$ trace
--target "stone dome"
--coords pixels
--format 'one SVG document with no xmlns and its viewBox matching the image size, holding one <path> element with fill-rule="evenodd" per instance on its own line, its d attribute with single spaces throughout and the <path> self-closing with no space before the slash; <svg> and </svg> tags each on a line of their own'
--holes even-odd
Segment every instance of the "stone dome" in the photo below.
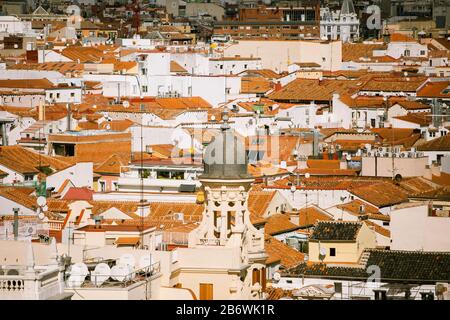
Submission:
<svg viewBox="0 0 450 320">
<path fill-rule="evenodd" d="M 245 144 L 242 138 L 235 134 L 235 132 L 228 127 L 227 118 L 226 116 L 220 133 L 214 137 L 210 144 L 206 148 L 203 158 L 204 172 L 200 177 L 202 179 L 248 179 L 253 177 L 248 172 L 248 162 L 245 150 Z"/>
</svg>

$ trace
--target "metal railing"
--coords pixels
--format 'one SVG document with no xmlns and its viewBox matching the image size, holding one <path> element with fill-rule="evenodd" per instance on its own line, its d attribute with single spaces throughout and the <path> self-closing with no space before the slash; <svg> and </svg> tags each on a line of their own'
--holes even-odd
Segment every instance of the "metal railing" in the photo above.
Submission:
<svg viewBox="0 0 450 320">
<path fill-rule="evenodd" d="M 95 273 L 95 274 L 91 271 L 80 285 L 74 285 L 69 283 L 69 279 L 70 275 L 66 274 L 64 281 L 67 288 L 73 289 L 82 288 L 126 288 L 133 284 L 143 281 L 148 281 L 152 276 L 157 274 L 161 272 L 160 266 L 160 262 L 156 262 L 147 267 L 141 268 L 122 276 L 123 280 L 121 281 L 113 279 L 111 275 L 104 275 Z M 97 280 L 104 277 L 108 278 L 104 281 L 99 281 Z"/>
</svg>

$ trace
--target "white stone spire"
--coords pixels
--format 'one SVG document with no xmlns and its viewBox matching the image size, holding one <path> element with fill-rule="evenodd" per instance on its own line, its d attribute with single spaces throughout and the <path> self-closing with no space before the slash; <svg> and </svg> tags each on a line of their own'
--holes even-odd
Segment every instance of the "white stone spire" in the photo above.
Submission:
<svg viewBox="0 0 450 320">
<path fill-rule="evenodd" d="M 352 0 L 344 0 L 341 9 L 341 15 L 345 15 L 354 14 L 356 13 L 354 8 L 354 4 L 353 4 Z"/>
</svg>

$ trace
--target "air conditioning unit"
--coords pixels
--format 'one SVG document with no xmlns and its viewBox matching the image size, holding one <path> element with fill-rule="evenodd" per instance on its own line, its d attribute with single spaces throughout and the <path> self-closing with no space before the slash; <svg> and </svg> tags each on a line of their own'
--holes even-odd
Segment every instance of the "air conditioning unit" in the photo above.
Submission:
<svg viewBox="0 0 450 320">
<path fill-rule="evenodd" d="M 392 157 L 394 157 L 394 158 L 399 156 L 399 154 L 398 153 L 394 153 L 393 152 Z"/>
<path fill-rule="evenodd" d="M 405 152 L 401 152 L 400 154 L 400 158 L 404 158 L 407 157 L 408 154 Z"/>
<path fill-rule="evenodd" d="M 373 155 L 371 152 L 367 152 L 367 156 L 370 157 L 374 156 Z"/>
<path fill-rule="evenodd" d="M 377 157 L 380 157 L 382 155 L 380 154 L 382 153 L 379 152 L 375 153 L 376 158 Z"/>
</svg>

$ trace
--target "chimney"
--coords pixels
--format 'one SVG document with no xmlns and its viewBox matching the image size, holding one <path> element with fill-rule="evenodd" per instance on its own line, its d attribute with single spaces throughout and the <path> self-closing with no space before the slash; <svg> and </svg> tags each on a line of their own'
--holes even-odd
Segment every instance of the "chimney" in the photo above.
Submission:
<svg viewBox="0 0 450 320">
<path fill-rule="evenodd" d="M 41 121 L 45 120 L 45 116 L 44 118 L 45 112 L 45 106 L 44 106 L 42 101 L 40 101 L 38 111 L 39 109 L 39 121 Z"/>
<path fill-rule="evenodd" d="M 349 167 L 347 167 L 347 162 L 345 157 L 342 157 L 340 160 L 340 168 L 341 170 L 345 170 Z"/>
<path fill-rule="evenodd" d="M 71 131 L 71 120 L 72 116 L 71 113 L 71 107 L 70 103 L 68 104 L 67 105 L 67 131 Z"/>
<path fill-rule="evenodd" d="M 149 216 L 150 212 L 150 204 L 145 200 L 142 201 L 144 202 L 141 202 L 138 204 L 137 213 L 140 217 L 145 217 Z"/>
<path fill-rule="evenodd" d="M 282 89 L 282 86 L 280 82 L 277 82 L 274 87 L 274 91 L 278 91 Z"/>
<path fill-rule="evenodd" d="M 299 158 L 297 162 L 297 168 L 301 170 L 302 169 L 307 169 L 307 158 L 305 157 L 299 157 Z"/>
</svg>

